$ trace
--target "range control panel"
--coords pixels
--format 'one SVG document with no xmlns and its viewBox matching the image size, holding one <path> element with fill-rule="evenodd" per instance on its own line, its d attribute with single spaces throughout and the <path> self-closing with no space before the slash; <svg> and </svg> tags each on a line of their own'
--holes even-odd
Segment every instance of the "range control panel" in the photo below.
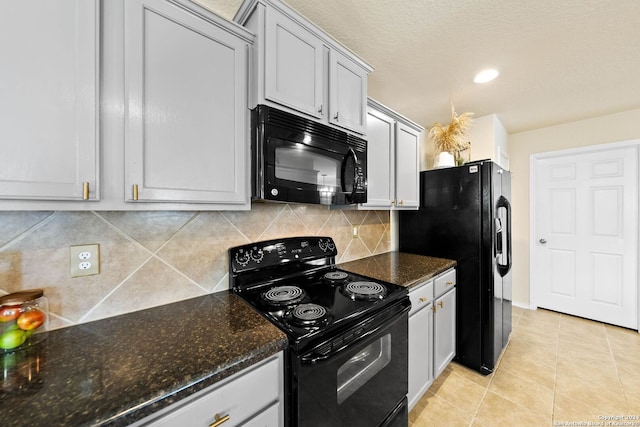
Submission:
<svg viewBox="0 0 640 427">
<path fill-rule="evenodd" d="M 312 236 L 310 237 L 301 237 L 289 238 L 258 242 L 251 244 L 235 247 L 229 249 L 229 256 L 232 273 L 242 272 L 264 267 L 306 261 L 312 259 L 317 259 L 337 256 L 337 250 L 334 242 L 331 237 L 322 237 Z"/>
</svg>

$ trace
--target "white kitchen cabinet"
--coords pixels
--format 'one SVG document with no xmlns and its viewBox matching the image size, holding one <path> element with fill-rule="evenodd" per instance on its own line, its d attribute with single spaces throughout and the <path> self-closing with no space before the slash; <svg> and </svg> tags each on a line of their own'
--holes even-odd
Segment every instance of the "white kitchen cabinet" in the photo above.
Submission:
<svg viewBox="0 0 640 427">
<path fill-rule="evenodd" d="M 367 93 L 367 82 L 368 72 L 347 56 L 335 50 L 331 50 L 329 57 L 330 62 L 329 75 L 329 121 L 337 126 L 343 127 L 363 135 L 366 131 Z"/>
<path fill-rule="evenodd" d="M 247 66 L 249 45 L 246 40 L 232 33 L 212 19 L 213 15 L 206 19 L 169 0 L 126 0 L 125 5 L 125 78 L 126 97 L 125 172 L 125 200 L 132 202 L 179 202 L 249 204 L 249 194 L 247 166 L 248 152 Z"/>
<path fill-rule="evenodd" d="M 322 123 L 364 135 L 366 127 L 367 78 L 372 68 L 308 20 L 279 0 L 245 0 L 236 14 L 234 20 L 252 31 L 257 36 L 253 56 L 254 67 L 251 79 L 250 109 L 259 104 L 266 104 L 296 114 L 300 114 Z"/>
<path fill-rule="evenodd" d="M 244 28 L 220 17 L 188 0 L 41 0 L 28 2 L 8 2 L 0 17 L 0 45 L 7 63 L 0 68 L 0 150 L 0 210 L 250 210 L 248 133 L 250 113 L 247 107 L 249 62 L 254 36 Z M 134 188 L 137 184 L 138 201 L 134 202 Z"/>
<path fill-rule="evenodd" d="M 411 309 L 409 313 L 409 346 L 408 369 L 408 405 L 411 410 L 455 356 L 456 330 L 456 299 L 455 295 L 456 275 L 455 269 L 450 269 L 434 278 L 414 286 L 410 289 L 409 296 L 411 303 Z"/>
<path fill-rule="evenodd" d="M 221 426 L 237 426 L 276 427 L 284 425 L 284 385 L 283 356 L 281 352 L 228 378 L 135 423 L 134 427 L 146 426 L 161 427 L 196 427 L 200 426 L 207 427 L 219 420 Z M 227 421 L 221 422 L 227 417 Z"/>
<path fill-rule="evenodd" d="M 368 104 L 367 127 L 368 152 L 367 157 L 367 178 L 368 182 L 367 193 L 367 203 L 361 206 L 365 209 L 417 209 L 419 205 L 419 149 L 421 134 L 424 129 L 385 106 L 369 98 Z"/>
<path fill-rule="evenodd" d="M 429 280 L 423 284 L 419 285 L 411 290 L 409 294 L 412 306 L 409 316 L 409 336 L 408 399 L 409 411 L 413 408 L 433 382 L 433 280 Z"/>
<path fill-rule="evenodd" d="M 99 74 L 100 8 L 98 0 L 48 0 L 44 1 L 3 1 L 0 17 L 0 49 L 2 56 L 0 73 L 0 199 L 35 200 L 96 200 L 100 198 L 99 166 Z"/>
<path fill-rule="evenodd" d="M 323 118 L 324 62 L 322 41 L 305 28 L 274 8 L 265 11 L 264 42 L 264 98 L 306 114 L 316 118 Z"/>
<path fill-rule="evenodd" d="M 434 283 L 435 297 L 433 308 L 434 314 L 433 324 L 434 336 L 434 379 L 440 375 L 455 356 L 456 338 L 456 291 L 455 270 L 451 270 L 435 279 Z"/>
</svg>

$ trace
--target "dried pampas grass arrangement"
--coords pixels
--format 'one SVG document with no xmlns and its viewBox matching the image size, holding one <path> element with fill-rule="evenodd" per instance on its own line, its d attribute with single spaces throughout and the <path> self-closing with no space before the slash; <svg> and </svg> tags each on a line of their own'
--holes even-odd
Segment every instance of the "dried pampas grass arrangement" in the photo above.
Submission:
<svg viewBox="0 0 640 427">
<path fill-rule="evenodd" d="M 440 123 L 436 123 L 429 128 L 429 136 L 433 141 L 435 146 L 436 154 L 447 152 L 452 154 L 469 149 L 469 144 L 464 135 L 467 130 L 471 127 L 473 113 L 466 112 L 459 115 L 455 114 L 455 109 L 452 103 L 451 110 L 452 116 L 451 121 L 447 126 Z"/>
</svg>

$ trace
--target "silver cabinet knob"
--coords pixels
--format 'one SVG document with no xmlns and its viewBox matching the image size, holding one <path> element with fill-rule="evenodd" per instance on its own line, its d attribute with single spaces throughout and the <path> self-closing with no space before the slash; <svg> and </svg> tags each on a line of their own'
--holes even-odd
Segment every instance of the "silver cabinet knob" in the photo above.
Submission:
<svg viewBox="0 0 640 427">
<path fill-rule="evenodd" d="M 538 241 L 542 244 L 546 244 L 547 243 L 546 239 L 543 238 Z"/>
</svg>

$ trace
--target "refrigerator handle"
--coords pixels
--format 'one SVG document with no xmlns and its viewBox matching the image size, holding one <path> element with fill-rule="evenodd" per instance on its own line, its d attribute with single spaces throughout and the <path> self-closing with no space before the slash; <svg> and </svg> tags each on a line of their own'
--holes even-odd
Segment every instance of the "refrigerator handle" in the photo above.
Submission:
<svg viewBox="0 0 640 427">
<path fill-rule="evenodd" d="M 506 264 L 502 264 L 498 263 L 497 268 L 499 273 L 502 277 L 506 276 L 509 272 L 511 268 L 512 264 L 512 245 L 511 222 L 511 207 L 509 202 L 504 196 L 500 196 L 496 205 L 497 208 L 505 208 L 507 216 L 506 221 L 506 258 L 507 256 Z"/>
</svg>

